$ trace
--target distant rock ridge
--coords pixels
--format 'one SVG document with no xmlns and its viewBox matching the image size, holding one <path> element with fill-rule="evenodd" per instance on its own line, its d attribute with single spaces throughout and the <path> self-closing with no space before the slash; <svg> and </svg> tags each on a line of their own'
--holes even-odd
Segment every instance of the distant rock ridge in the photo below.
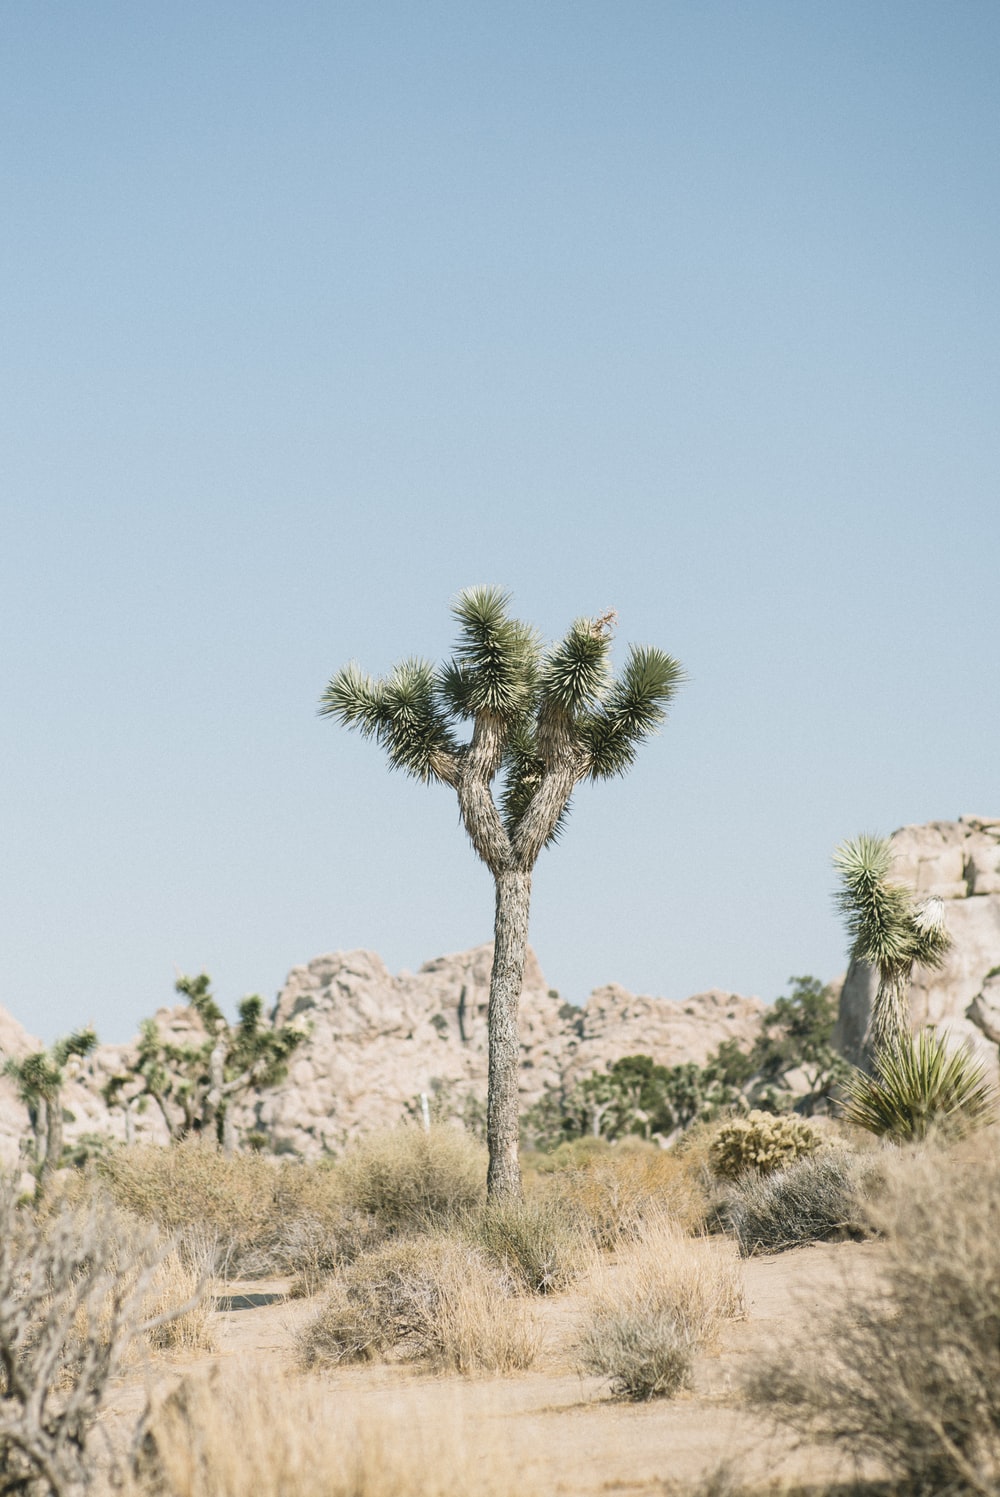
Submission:
<svg viewBox="0 0 1000 1497">
<path fill-rule="evenodd" d="M 309 1041 L 293 1060 L 287 1082 L 256 1097 L 239 1118 L 240 1126 L 260 1128 L 280 1146 L 306 1155 L 338 1148 L 355 1133 L 395 1120 L 420 1092 L 485 1097 L 487 1062 L 487 1012 L 492 945 L 487 944 L 460 954 L 437 958 L 416 972 L 391 976 L 378 956 L 366 951 L 330 953 L 292 971 L 276 1005 L 273 1021 L 305 1020 L 311 1027 Z M 520 1006 L 522 1106 L 528 1106 L 550 1090 L 568 1087 L 579 1077 L 632 1053 L 649 1053 L 660 1063 L 702 1062 L 729 1036 L 749 1045 L 759 1029 L 764 1006 L 759 999 L 713 990 L 680 1002 L 633 995 L 614 983 L 596 990 L 581 1008 L 568 1004 L 547 985 L 533 952 L 528 953 Z"/>
<path fill-rule="evenodd" d="M 397 1122 L 421 1092 L 447 1096 L 458 1106 L 468 1097 L 485 1100 L 487 1061 L 486 1023 L 492 944 L 435 959 L 413 973 L 391 974 L 377 954 L 362 950 L 326 954 L 292 970 L 269 1018 L 273 1024 L 300 1017 L 310 1025 L 309 1039 L 293 1057 L 285 1083 L 252 1096 L 235 1110 L 238 1129 L 262 1131 L 277 1149 L 310 1157 L 337 1150 L 358 1133 Z M 565 1002 L 547 985 L 534 952 L 528 951 L 521 1002 L 521 1098 L 524 1106 L 629 1053 L 648 1053 L 662 1064 L 703 1063 L 726 1037 L 751 1045 L 765 1007 L 760 1000 L 712 989 L 681 1002 L 634 995 L 615 983 L 596 989 L 581 1008 Z M 74 1118 L 65 1128 L 70 1143 L 86 1131 L 124 1138 L 124 1115 L 108 1111 L 100 1095 L 103 1085 L 135 1049 L 132 1045 L 102 1046 L 76 1066 L 64 1092 L 64 1105 Z M 0 1166 L 10 1169 L 17 1163 L 19 1138 L 27 1132 L 26 1112 L 9 1080 L 0 1077 Z M 19 1056 L 40 1045 L 0 1009 L 0 1066 L 7 1054 Z M 156 1024 L 176 1042 L 199 1037 L 186 1006 L 158 1010 Z M 166 1143 L 166 1129 L 153 1105 L 135 1119 L 135 1137 Z"/>
<path fill-rule="evenodd" d="M 1000 1079 L 1000 837 L 1000 818 L 966 815 L 953 822 L 941 821 L 905 826 L 891 835 L 894 858 L 892 877 L 910 886 L 919 897 L 943 900 L 945 925 L 954 943 L 939 971 L 915 967 L 910 995 L 911 1021 L 914 1027 L 930 1026 L 957 1044 L 967 1044 L 985 1064 L 993 1079 Z M 876 973 L 865 964 L 852 961 L 842 990 L 836 1042 L 848 1059 L 859 1062 L 877 983 Z"/>
</svg>

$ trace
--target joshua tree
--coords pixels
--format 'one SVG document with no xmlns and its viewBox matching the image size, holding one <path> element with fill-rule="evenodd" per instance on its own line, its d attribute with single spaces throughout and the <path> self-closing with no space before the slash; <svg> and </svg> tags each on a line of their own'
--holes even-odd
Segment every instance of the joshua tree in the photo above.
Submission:
<svg viewBox="0 0 1000 1497">
<path fill-rule="evenodd" d="M 893 852 L 888 839 L 864 835 L 838 846 L 833 860 L 843 882 L 837 903 L 844 914 L 852 942 L 851 957 L 875 967 L 879 980 L 865 1040 L 865 1049 L 875 1056 L 897 1050 L 910 1036 L 909 989 L 914 964 L 939 968 L 952 942 L 943 925 L 943 904 L 936 898 L 917 903 L 909 887 L 888 881 Z"/>
<path fill-rule="evenodd" d="M 614 613 L 576 621 L 561 642 L 543 651 L 537 631 L 509 615 L 509 596 L 495 587 L 462 591 L 452 609 L 460 632 L 455 657 L 441 668 L 414 657 L 401 663 L 385 679 L 373 680 L 352 663 L 331 678 L 319 710 L 381 743 L 392 765 L 425 782 L 441 781 L 456 790 L 464 825 L 475 851 L 489 869 L 495 882 L 494 950 L 488 1014 L 489 1064 L 487 1105 L 488 1191 L 493 1197 L 516 1197 L 522 1192 L 518 1156 L 518 1008 L 526 953 L 532 872 L 542 848 L 559 836 L 574 787 L 582 780 L 604 780 L 628 771 L 640 743 L 658 727 L 683 675 L 679 662 L 658 649 L 632 647 L 620 677 L 612 678 L 609 659 Z M 455 732 L 463 721 L 472 725 L 465 742 Z M 503 787 L 496 799 L 491 788 L 500 774 Z"/>
<path fill-rule="evenodd" d="M 8 1059 L 3 1069 L 16 1083 L 20 1097 L 28 1111 L 34 1142 L 34 1159 L 40 1191 L 53 1170 L 59 1167 L 63 1149 L 63 1123 L 61 1093 L 65 1078 L 65 1067 L 71 1056 L 82 1057 L 93 1051 L 98 1039 L 92 1026 L 56 1041 L 49 1049 L 29 1053 L 19 1061 L 13 1058 Z"/>
<path fill-rule="evenodd" d="M 206 1137 L 216 1136 L 227 1156 L 234 1151 L 236 1139 L 230 1103 L 242 1092 L 276 1085 L 286 1074 L 288 1058 L 306 1037 L 307 1029 L 294 1023 L 275 1029 L 262 1024 L 263 999 L 253 994 L 238 1004 L 239 1022 L 230 1026 L 211 993 L 209 976 L 204 972 L 195 978 L 180 976 L 174 989 L 185 996 L 207 1033 L 204 1041 L 178 1045 L 164 1038 L 153 1019 L 142 1021 L 136 1061 L 130 1070 L 111 1077 L 104 1090 L 106 1103 L 130 1108 L 146 1096 L 154 1098 L 172 1140 L 198 1130 Z"/>
</svg>

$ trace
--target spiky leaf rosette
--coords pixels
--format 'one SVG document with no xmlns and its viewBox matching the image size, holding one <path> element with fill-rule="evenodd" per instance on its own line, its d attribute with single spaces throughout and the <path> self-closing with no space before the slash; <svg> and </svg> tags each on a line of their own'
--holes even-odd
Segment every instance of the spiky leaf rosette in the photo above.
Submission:
<svg viewBox="0 0 1000 1497">
<path fill-rule="evenodd" d="M 918 1141 L 934 1133 L 953 1138 L 993 1122 L 998 1099 L 981 1066 L 966 1049 L 949 1050 L 947 1042 L 927 1029 L 875 1054 L 873 1075 L 855 1069 L 845 1084 L 846 1102 L 842 1113 L 846 1120 L 870 1132 L 899 1141 Z"/>
<path fill-rule="evenodd" d="M 459 625 L 459 640 L 455 658 L 440 676 L 441 693 L 454 715 L 467 718 L 483 712 L 509 724 L 531 709 L 538 677 L 540 646 L 536 631 L 522 621 L 509 617 L 510 595 L 495 587 L 477 587 L 460 592 L 452 610 Z"/>
<path fill-rule="evenodd" d="M 683 668 L 675 658 L 658 648 L 632 646 L 620 677 L 612 682 L 600 707 L 582 718 L 579 725 L 581 745 L 587 757 L 587 776 L 595 781 L 625 774 L 634 761 L 639 745 L 654 732 L 665 719 L 667 707 L 685 678 Z"/>
<path fill-rule="evenodd" d="M 573 717 L 599 702 L 609 681 L 610 636 L 603 621 L 584 618 L 576 620 L 564 639 L 547 653 L 541 672 L 539 698 L 541 712 L 554 709 Z"/>
<path fill-rule="evenodd" d="M 397 665 L 386 680 L 375 681 L 352 662 L 332 678 L 321 701 L 320 714 L 333 717 L 347 726 L 358 728 L 364 737 L 375 738 L 387 752 L 392 765 L 425 782 L 443 776 L 444 767 L 457 748 L 445 713 L 438 701 L 438 676 L 431 664 L 414 657 Z"/>
<path fill-rule="evenodd" d="M 943 908 L 938 900 L 916 905 L 912 892 L 906 886 L 888 881 L 893 852 L 889 839 L 864 834 L 837 847 L 833 862 L 841 876 L 842 888 L 836 899 L 846 921 L 854 958 L 877 968 L 883 978 L 908 971 L 914 962 L 933 967 L 940 966 L 951 943 L 943 924 Z"/>
</svg>

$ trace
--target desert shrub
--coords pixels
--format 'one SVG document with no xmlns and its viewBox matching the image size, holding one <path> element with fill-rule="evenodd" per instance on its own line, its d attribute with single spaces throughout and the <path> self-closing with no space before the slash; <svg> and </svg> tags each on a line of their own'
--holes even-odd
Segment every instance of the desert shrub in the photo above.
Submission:
<svg viewBox="0 0 1000 1497">
<path fill-rule="evenodd" d="M 710 1150 L 710 1166 L 719 1178 L 734 1179 L 751 1170 L 764 1175 L 811 1154 L 820 1146 L 820 1139 L 808 1123 L 791 1114 L 773 1114 L 754 1110 L 743 1117 L 730 1119 L 716 1131 Z"/>
<path fill-rule="evenodd" d="M 184 1251 L 200 1260 L 211 1251 L 215 1273 L 255 1277 L 297 1273 L 314 1285 L 381 1235 L 375 1222 L 347 1202 L 335 1169 L 329 1166 L 277 1160 L 254 1153 L 227 1157 L 211 1143 L 191 1139 L 167 1148 L 141 1144 L 111 1151 L 98 1165 L 98 1175 L 117 1203 L 142 1218 L 178 1234 Z"/>
<path fill-rule="evenodd" d="M 644 1237 L 621 1250 L 618 1263 L 596 1268 L 589 1288 L 587 1314 L 576 1348 L 582 1370 L 610 1378 L 613 1392 L 632 1399 L 669 1396 L 690 1384 L 694 1354 L 713 1340 L 722 1320 L 745 1314 L 741 1271 L 730 1246 L 721 1242 L 687 1237 L 670 1220 L 648 1223 Z"/>
<path fill-rule="evenodd" d="M 513 1299 L 515 1283 L 478 1248 L 456 1237 L 428 1235 L 391 1239 L 346 1267 L 333 1283 L 321 1312 L 299 1337 L 299 1352 L 304 1365 L 370 1360 L 389 1357 L 422 1360 L 441 1368 L 465 1373 L 479 1371 L 508 1372 L 530 1365 L 538 1349 L 537 1329 L 522 1304 Z"/>
<path fill-rule="evenodd" d="M 682 1155 L 636 1140 L 578 1153 L 568 1151 L 561 1162 L 559 1149 L 551 1157 L 556 1166 L 538 1173 L 534 1194 L 558 1201 L 579 1220 L 596 1247 L 610 1249 L 642 1235 L 645 1224 L 668 1215 L 688 1231 L 697 1230 L 705 1220 L 706 1196 L 697 1171 Z"/>
<path fill-rule="evenodd" d="M 758 1364 L 748 1390 L 752 1399 L 800 1432 L 834 1443 L 857 1459 L 874 1459 L 893 1481 L 892 1491 L 919 1497 L 960 1497 L 997 1492 L 1000 1481 L 1000 1166 L 995 1137 L 982 1137 L 978 1147 L 889 1159 L 876 1211 L 886 1239 L 879 1283 L 865 1296 L 856 1291 L 825 1325 L 814 1326 L 810 1337 Z"/>
<path fill-rule="evenodd" d="M 565 1286 L 579 1273 L 587 1257 L 585 1231 L 576 1213 L 558 1199 L 536 1195 L 522 1201 L 487 1201 L 468 1217 L 466 1233 L 487 1255 L 492 1262 L 509 1274 L 528 1292 L 545 1295 Z"/>
<path fill-rule="evenodd" d="M 719 1224 L 734 1234 L 742 1255 L 779 1252 L 803 1244 L 837 1237 L 866 1235 L 867 1212 L 859 1196 L 858 1168 L 847 1155 L 831 1151 L 814 1158 L 803 1158 L 769 1175 L 746 1174 L 731 1185 L 718 1207 Z"/>
<path fill-rule="evenodd" d="M 139 1338 L 162 1342 L 166 1327 L 187 1309 L 172 1296 L 191 1287 L 187 1279 L 179 1286 L 169 1262 L 170 1248 L 151 1229 L 141 1233 L 105 1200 L 98 1199 L 45 1214 L 17 1208 L 9 1189 L 0 1193 L 0 1490 L 41 1496 L 70 1497 L 88 1490 L 96 1469 L 93 1430 L 110 1382 Z"/>
<path fill-rule="evenodd" d="M 429 1131 L 406 1125 L 369 1135 L 352 1146 L 337 1163 L 336 1174 L 346 1202 L 357 1211 L 372 1215 L 385 1230 L 420 1230 L 449 1221 L 477 1204 L 485 1194 L 486 1152 L 482 1145 L 462 1130 L 448 1125 L 432 1126 Z"/>
<path fill-rule="evenodd" d="M 513 1497 L 532 1497 L 532 1491 L 513 1470 L 499 1437 L 485 1450 L 465 1439 L 460 1407 L 449 1421 L 428 1421 L 420 1404 L 398 1393 L 391 1413 L 382 1408 L 378 1416 L 340 1397 L 333 1401 L 317 1379 L 288 1379 L 270 1368 L 244 1362 L 186 1378 L 173 1392 L 151 1396 L 139 1431 L 132 1479 L 124 1497 L 326 1497 Z"/>
<path fill-rule="evenodd" d="M 875 1054 L 872 1075 L 856 1069 L 844 1084 L 846 1099 L 843 1111 L 846 1120 L 874 1134 L 898 1141 L 920 1141 L 932 1133 L 955 1139 L 995 1120 L 997 1098 L 981 1064 L 965 1049 L 951 1050 L 946 1041 L 925 1030 Z"/>
</svg>

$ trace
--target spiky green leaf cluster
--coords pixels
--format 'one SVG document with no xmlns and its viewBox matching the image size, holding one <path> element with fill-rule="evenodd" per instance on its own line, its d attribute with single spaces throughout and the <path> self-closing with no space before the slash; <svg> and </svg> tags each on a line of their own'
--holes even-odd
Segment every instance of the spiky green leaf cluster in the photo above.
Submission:
<svg viewBox="0 0 1000 1497">
<path fill-rule="evenodd" d="M 386 750 L 392 765 L 424 781 L 434 778 L 444 758 L 453 754 L 457 747 L 445 712 L 438 700 L 440 681 L 431 664 L 412 657 L 396 666 L 387 678 L 377 681 L 362 672 L 356 664 L 351 663 L 332 677 L 321 702 L 320 713 L 351 727 L 357 727 L 363 736 L 373 738 Z"/>
<path fill-rule="evenodd" d="M 580 736 L 588 756 L 588 774 L 593 781 L 625 774 L 632 765 L 641 742 L 655 731 L 665 718 L 667 707 L 684 679 L 683 669 L 674 657 L 654 647 L 632 647 L 620 677 L 612 683 L 599 709 L 583 719 L 580 725 Z"/>
<path fill-rule="evenodd" d="M 510 596 L 497 587 L 478 587 L 460 593 L 452 609 L 460 631 L 454 657 L 436 672 L 426 661 L 408 659 L 384 679 L 374 680 L 352 663 L 331 678 L 319 711 L 381 743 L 393 765 L 424 781 L 442 779 L 456 785 L 465 748 L 456 733 L 461 722 L 486 719 L 501 733 L 499 809 L 506 832 L 512 839 L 554 761 L 571 764 L 573 780 L 624 774 L 633 761 L 640 742 L 657 728 L 684 675 L 677 661 L 658 649 L 633 648 L 617 681 L 610 671 L 610 613 L 599 619 L 578 618 L 562 640 L 542 654 L 537 632 L 509 614 Z M 547 840 L 556 839 L 569 811 L 565 804 Z"/>
<path fill-rule="evenodd" d="M 927 907 L 918 906 L 910 889 L 889 879 L 893 851 L 889 839 L 865 834 L 838 847 L 833 858 L 843 884 L 836 899 L 847 924 L 853 958 L 875 966 L 883 977 L 907 971 L 915 963 L 933 967 L 939 967 L 951 943 L 941 921 L 930 917 Z"/>
<path fill-rule="evenodd" d="M 945 1039 L 925 1030 L 875 1055 L 873 1075 L 856 1069 L 845 1084 L 846 1103 L 842 1112 L 846 1120 L 874 1134 L 900 1141 L 918 1141 L 930 1135 L 958 1136 L 996 1120 L 997 1097 L 981 1066 L 966 1049 L 950 1050 Z"/>
<path fill-rule="evenodd" d="M 600 701 L 610 678 L 610 636 L 602 626 L 584 618 L 576 620 L 563 640 L 547 652 L 539 680 L 540 707 L 554 708 L 575 717 Z"/>
<path fill-rule="evenodd" d="M 56 1067 L 62 1068 L 71 1056 L 83 1057 L 91 1053 L 99 1042 L 94 1027 L 88 1026 L 54 1042 L 51 1052 L 53 1062 Z"/>
<path fill-rule="evenodd" d="M 536 631 L 523 622 L 509 616 L 510 595 L 495 587 L 476 587 L 460 593 L 452 610 L 460 628 L 455 658 L 439 677 L 443 693 L 455 715 L 466 718 L 484 713 L 511 724 L 530 711 L 538 678 L 540 645 Z"/>
</svg>

